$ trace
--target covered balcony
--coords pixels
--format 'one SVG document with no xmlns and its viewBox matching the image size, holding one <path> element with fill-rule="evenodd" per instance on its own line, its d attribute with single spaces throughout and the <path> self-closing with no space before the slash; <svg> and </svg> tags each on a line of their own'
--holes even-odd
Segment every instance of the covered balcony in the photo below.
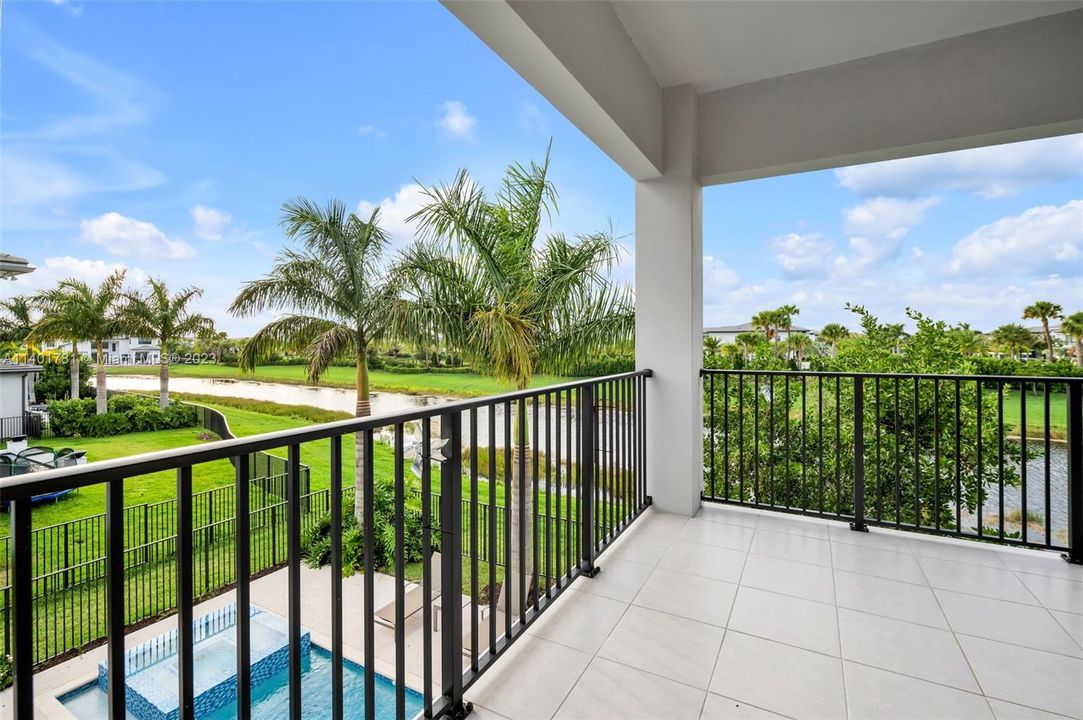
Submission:
<svg viewBox="0 0 1083 720">
<path fill-rule="evenodd" d="M 380 417 L 352 420 L 12 478 L 0 484 L 0 500 L 11 504 L 10 631 L 15 687 L 0 697 L 15 718 L 73 716 L 64 699 L 74 690 L 97 687 L 102 715 L 118 720 L 142 712 L 136 675 L 165 656 L 170 660 L 164 715 L 190 719 L 216 712 L 251 718 L 270 654 L 281 659 L 278 717 L 681 718 L 1083 718 L 1083 382 L 1070 379 L 703 371 L 702 187 L 714 184 L 1083 131 L 1083 2 L 792 3 L 448 2 L 444 4 L 636 180 L 637 372 Z M 29 505 L 36 494 L 95 486 L 107 488 L 99 549 L 76 577 L 39 567 Z M 161 470 L 176 473 L 177 502 L 167 535 L 140 537 L 122 501 L 124 485 Z M 228 459 L 239 479 L 225 517 L 205 516 L 192 486 L 192 467 Z M 252 454 L 276 450 L 287 459 L 281 495 L 271 499 L 249 481 Z M 324 512 L 329 517 L 327 563 L 318 571 L 302 564 L 302 538 Z M 330 459 L 330 489 L 317 497 L 302 490 L 302 462 L 317 453 Z M 228 640 L 232 661 L 208 676 L 201 649 L 215 635 Z M 57 635 L 84 631 L 87 651 L 73 657 L 52 652 Z M 262 611 L 281 616 L 281 644 L 264 656 Z M 361 450 L 359 497 L 342 475 L 354 462 L 347 440 Z M 361 544 L 359 573 L 343 579 L 347 540 Z M 94 616 L 73 619 L 70 596 L 92 594 Z M 1048 420 L 1053 406 L 1066 415 L 1067 435 L 1055 439 Z M 1023 422 L 1009 422 L 1005 401 L 1017 390 Z M 414 471 L 421 481 L 420 497 L 408 499 L 405 480 Z M 408 566 L 403 548 L 416 542 L 423 561 Z M 390 495 L 375 497 L 377 475 L 390 478 Z M 1039 404 L 1027 422 L 1028 392 Z"/>
</svg>

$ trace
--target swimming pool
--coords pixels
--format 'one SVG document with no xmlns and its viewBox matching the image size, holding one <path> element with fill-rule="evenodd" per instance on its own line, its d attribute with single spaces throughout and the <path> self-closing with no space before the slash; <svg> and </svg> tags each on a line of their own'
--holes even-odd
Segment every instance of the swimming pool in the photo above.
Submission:
<svg viewBox="0 0 1083 720">
<path fill-rule="evenodd" d="M 313 643 L 308 662 L 303 666 L 302 683 L 302 706 L 305 719 L 328 720 L 331 716 L 331 653 Z M 253 689 L 252 716 L 254 720 L 283 720 L 289 716 L 288 672 L 283 669 Z M 108 705 L 107 696 L 95 681 L 58 698 L 78 720 L 104 720 L 107 716 Z M 344 658 L 343 666 L 343 689 L 345 716 L 350 717 L 363 716 L 365 699 L 363 667 Z M 391 679 L 376 674 L 376 717 L 380 720 L 392 720 L 395 716 L 395 684 Z M 421 694 L 406 688 L 406 718 L 415 717 L 421 712 L 423 703 Z M 235 705 L 226 705 L 201 720 L 230 720 L 236 717 Z"/>
</svg>

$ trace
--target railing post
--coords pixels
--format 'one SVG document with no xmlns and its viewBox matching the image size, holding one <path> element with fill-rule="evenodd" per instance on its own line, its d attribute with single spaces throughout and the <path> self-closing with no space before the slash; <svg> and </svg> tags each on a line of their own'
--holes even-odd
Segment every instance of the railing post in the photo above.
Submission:
<svg viewBox="0 0 1083 720">
<path fill-rule="evenodd" d="M 580 451 L 581 462 L 580 473 L 579 506 L 581 510 L 581 549 L 580 570 L 581 574 L 591 578 L 595 577 L 600 570 L 595 565 L 595 527 L 594 488 L 596 469 L 596 450 L 595 445 L 596 415 L 594 387 L 588 384 L 580 388 L 581 417 L 580 422 Z"/>
<path fill-rule="evenodd" d="M 458 411 L 440 415 L 441 439 L 445 441 L 443 449 L 444 460 L 441 464 L 441 486 L 439 498 L 439 529 L 441 536 L 441 569 L 442 585 L 457 598 L 461 596 L 462 578 L 462 516 L 460 507 L 462 495 L 462 469 L 461 465 L 462 439 L 461 415 Z M 463 646 L 462 609 L 460 602 L 453 602 L 449 596 L 441 605 L 441 671 L 442 694 L 449 707 L 447 717 L 457 720 L 464 718 L 472 712 L 472 704 L 463 701 Z"/>
<path fill-rule="evenodd" d="M 13 687 L 13 704 L 16 718 L 32 718 L 34 714 L 33 681 L 34 645 L 33 580 L 33 554 L 31 546 L 31 502 L 29 498 L 21 498 L 10 504 L 11 533 L 14 543 L 13 550 L 12 583 L 14 587 L 14 598 Z"/>
<path fill-rule="evenodd" d="M 854 375 L 853 382 L 854 413 L 853 417 L 854 437 L 854 520 L 850 526 L 852 530 L 866 532 L 868 529 L 865 523 L 865 507 L 864 435 L 864 416 L 863 377 L 859 375 Z"/>
<path fill-rule="evenodd" d="M 1062 556 L 1071 564 L 1083 564 L 1083 382 L 1071 381 L 1067 383 L 1067 483 L 1068 505 L 1068 543 L 1069 551 Z"/>
</svg>

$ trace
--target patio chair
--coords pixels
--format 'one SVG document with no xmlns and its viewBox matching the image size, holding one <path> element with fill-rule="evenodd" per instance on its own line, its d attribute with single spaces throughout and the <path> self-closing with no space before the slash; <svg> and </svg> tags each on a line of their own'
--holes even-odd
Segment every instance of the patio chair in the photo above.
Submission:
<svg viewBox="0 0 1083 720">
<path fill-rule="evenodd" d="M 424 584 L 417 584 L 406 590 L 404 597 L 403 618 L 407 619 L 422 609 L 424 602 Z M 431 589 L 430 602 L 437 600 L 440 596 L 442 583 L 441 574 L 441 556 L 440 552 L 434 552 L 430 558 L 431 578 Z M 375 612 L 375 622 L 394 629 L 396 617 L 395 601 L 393 600 Z"/>
<path fill-rule="evenodd" d="M 489 605 L 479 605 L 479 616 L 477 642 L 477 653 L 479 657 L 490 650 L 490 625 L 489 618 L 491 611 Z M 462 653 L 465 657 L 470 658 L 473 639 L 471 626 L 470 622 L 463 622 L 463 632 Z M 505 633 L 505 617 L 503 611 L 498 609 L 495 611 L 497 634 L 498 641 Z"/>
</svg>

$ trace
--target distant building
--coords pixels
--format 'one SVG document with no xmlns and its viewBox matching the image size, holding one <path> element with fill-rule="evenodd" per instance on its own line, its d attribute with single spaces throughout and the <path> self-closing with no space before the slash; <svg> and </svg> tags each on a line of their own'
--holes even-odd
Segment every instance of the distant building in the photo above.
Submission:
<svg viewBox="0 0 1083 720">
<path fill-rule="evenodd" d="M 733 343 L 738 335 L 744 333 L 763 333 L 762 329 L 755 326 L 751 323 L 745 323 L 737 325 L 704 328 L 704 336 L 715 337 L 723 343 Z M 814 338 L 817 333 L 810 329 L 794 325 L 790 330 L 779 330 L 780 341 L 784 340 L 791 334 L 803 334 Z"/>
<path fill-rule="evenodd" d="M 125 365 L 136 365 L 155 364 L 159 363 L 160 347 L 153 338 L 126 337 L 115 337 L 103 342 L 103 351 L 106 364 Z M 89 341 L 80 341 L 76 346 L 77 352 L 93 361 L 96 361 L 96 346 Z M 53 341 L 41 344 L 43 349 L 67 352 L 71 349 L 71 341 Z"/>
</svg>

